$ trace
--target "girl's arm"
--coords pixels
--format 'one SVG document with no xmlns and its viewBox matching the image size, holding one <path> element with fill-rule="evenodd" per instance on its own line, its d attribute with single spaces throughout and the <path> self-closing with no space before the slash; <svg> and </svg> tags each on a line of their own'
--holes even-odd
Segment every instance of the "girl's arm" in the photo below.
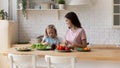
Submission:
<svg viewBox="0 0 120 68">
<path fill-rule="evenodd" d="M 49 43 L 47 42 L 40 42 L 44 45 L 49 45 Z"/>
<path fill-rule="evenodd" d="M 44 45 L 49 45 L 49 43 L 45 41 L 46 37 L 43 37 L 42 41 L 40 42 Z"/>
</svg>

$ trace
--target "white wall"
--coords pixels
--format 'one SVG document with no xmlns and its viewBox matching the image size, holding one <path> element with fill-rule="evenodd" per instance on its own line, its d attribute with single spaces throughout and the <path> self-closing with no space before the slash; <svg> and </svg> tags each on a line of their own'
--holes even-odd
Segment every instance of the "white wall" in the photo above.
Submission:
<svg viewBox="0 0 120 68">
<path fill-rule="evenodd" d="M 28 11 L 28 19 L 24 18 L 21 12 L 19 11 L 19 28 L 19 40 L 30 40 L 30 38 L 36 37 L 40 35 L 44 34 L 44 30 L 47 25 L 50 24 L 55 24 L 56 27 L 58 31 L 58 36 L 64 38 L 65 31 L 67 30 L 67 24 L 66 26 L 64 16 L 67 12 L 72 11 L 76 12 L 81 22 L 83 27 L 86 31 L 87 36 L 88 40 L 88 42 L 95 44 L 112 44 L 119 43 L 120 41 L 120 29 L 116 29 L 112 28 L 113 19 L 112 18 L 112 9 L 113 11 L 112 4 L 112 0 L 91 0 L 93 1 L 92 5 L 86 6 L 68 6 L 67 5 L 66 10 L 56 11 L 50 11 L 52 10 L 46 11 Z"/>
<path fill-rule="evenodd" d="M 4 9 L 4 10 L 8 12 L 8 0 L 0 0 L 0 10 Z"/>
</svg>

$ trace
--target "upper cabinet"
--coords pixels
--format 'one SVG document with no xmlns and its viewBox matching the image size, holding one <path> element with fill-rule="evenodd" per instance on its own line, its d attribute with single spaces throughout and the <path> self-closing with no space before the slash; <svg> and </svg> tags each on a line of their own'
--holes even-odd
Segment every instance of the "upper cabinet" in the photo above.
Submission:
<svg viewBox="0 0 120 68">
<path fill-rule="evenodd" d="M 116 27 L 120 27 L 120 0 L 113 0 L 113 26 Z"/>
<path fill-rule="evenodd" d="M 54 10 L 58 9 L 59 10 L 63 10 L 64 8 L 64 6 L 59 6 L 59 2 L 60 4 L 59 0 L 21 0 L 17 0 L 18 10 L 26 9 L 27 10 L 52 10 L 50 9 Z M 64 3 L 61 1 L 66 1 L 64 0 L 60 0 L 62 3 Z"/>
</svg>

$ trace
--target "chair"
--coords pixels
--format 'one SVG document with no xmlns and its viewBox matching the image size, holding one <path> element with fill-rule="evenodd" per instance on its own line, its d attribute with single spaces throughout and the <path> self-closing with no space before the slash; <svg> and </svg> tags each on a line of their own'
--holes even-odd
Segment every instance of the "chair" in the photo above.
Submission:
<svg viewBox="0 0 120 68">
<path fill-rule="evenodd" d="M 12 54 L 8 54 L 8 57 L 10 61 L 10 68 L 37 68 L 37 62 L 36 59 L 37 61 L 37 56 L 35 55 L 20 55 Z M 41 67 L 38 67 L 41 68 L 43 68 L 43 67 L 42 65 Z M 46 66 L 44 67 L 44 68 L 46 68 Z"/>
<path fill-rule="evenodd" d="M 47 64 L 47 68 L 72 68 L 76 68 L 76 57 L 74 56 L 55 56 L 45 55 L 45 59 L 48 65 Z M 61 66 L 62 66 L 63 67 L 61 67 Z"/>
</svg>

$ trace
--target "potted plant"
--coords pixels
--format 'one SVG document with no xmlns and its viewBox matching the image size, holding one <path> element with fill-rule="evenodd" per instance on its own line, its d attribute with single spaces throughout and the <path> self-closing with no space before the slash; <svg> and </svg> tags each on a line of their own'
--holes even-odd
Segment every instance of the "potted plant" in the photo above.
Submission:
<svg viewBox="0 0 120 68">
<path fill-rule="evenodd" d="M 23 9 L 22 7 L 23 14 L 25 17 L 26 13 L 27 4 L 27 0 L 22 0 L 22 5 Z"/>
<path fill-rule="evenodd" d="M 22 11 L 24 16 L 26 16 L 26 12 L 27 4 L 27 0 L 21 0 L 18 6 L 20 10 L 21 8 Z"/>
<path fill-rule="evenodd" d="M 66 0 L 60 0 L 58 1 L 59 7 L 59 9 L 64 9 L 65 1 Z"/>
<path fill-rule="evenodd" d="M 0 20 L 1 20 L 7 19 L 8 15 L 7 17 L 7 12 L 3 10 L 0 10 Z"/>
</svg>

